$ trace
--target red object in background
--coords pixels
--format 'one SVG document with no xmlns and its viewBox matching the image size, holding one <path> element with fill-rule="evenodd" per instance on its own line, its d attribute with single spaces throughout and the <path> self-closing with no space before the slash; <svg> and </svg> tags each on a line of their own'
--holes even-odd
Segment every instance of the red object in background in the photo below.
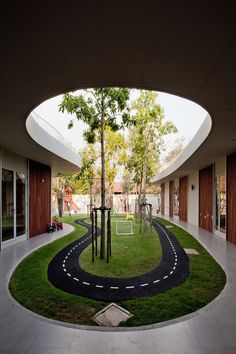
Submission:
<svg viewBox="0 0 236 354">
<path fill-rule="evenodd" d="M 72 194 L 72 188 L 69 186 L 68 186 L 65 188 L 65 192 L 69 194 Z"/>
<path fill-rule="evenodd" d="M 75 210 L 73 211 L 79 212 L 80 210 L 80 209 L 73 200 L 72 192 L 72 188 L 69 186 L 67 186 L 64 191 L 65 193 L 63 197 L 64 203 L 64 210 L 66 211 L 70 210 L 69 211 Z"/>
<path fill-rule="evenodd" d="M 72 195 L 73 194 L 64 196 L 64 201 L 67 202 L 71 203 L 72 201 Z"/>
</svg>

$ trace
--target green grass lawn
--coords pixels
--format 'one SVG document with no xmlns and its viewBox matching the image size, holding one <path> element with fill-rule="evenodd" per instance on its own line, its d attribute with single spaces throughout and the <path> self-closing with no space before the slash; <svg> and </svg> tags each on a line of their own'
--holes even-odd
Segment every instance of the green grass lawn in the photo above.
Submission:
<svg viewBox="0 0 236 354">
<path fill-rule="evenodd" d="M 111 277 L 128 277 L 140 275 L 150 271 L 159 264 L 162 258 L 162 251 L 159 238 L 154 228 L 151 230 L 149 222 L 147 232 L 141 231 L 139 225 L 133 220 L 133 235 L 116 235 L 116 221 L 125 221 L 125 217 L 111 217 L 112 243 L 112 256 L 109 261 L 109 266 L 106 262 L 106 259 L 101 260 L 99 256 L 99 246 L 98 249 L 98 257 L 96 257 L 94 263 L 91 262 L 91 245 L 84 250 L 80 257 L 80 266 L 86 271 L 100 276 Z M 100 237 L 98 240 L 98 247 L 100 244 Z"/>
<path fill-rule="evenodd" d="M 47 271 L 48 265 L 52 258 L 63 248 L 71 242 L 84 234 L 86 230 L 82 227 L 74 224 L 76 230 L 65 237 L 45 246 L 34 252 L 21 262 L 15 271 L 10 281 L 9 288 L 12 295 L 18 302 L 32 311 L 46 317 L 76 324 L 95 325 L 92 319 L 93 315 L 104 307 L 107 303 L 69 294 L 53 287 L 49 282 L 47 278 Z M 198 256 L 190 256 L 190 276 L 183 284 L 162 294 L 157 295 L 135 300 L 122 301 L 120 305 L 132 312 L 134 316 L 123 326 L 133 326 L 146 325 L 172 319 L 188 314 L 201 308 L 211 301 L 220 293 L 224 286 L 226 279 L 225 274 L 222 269 L 209 254 L 192 236 L 182 229 L 174 225 L 171 229 L 183 247 L 188 248 L 194 248 L 201 254 Z M 64 217 L 63 222 L 73 223 L 73 218 Z M 171 223 L 161 220 L 165 224 L 171 225 Z"/>
</svg>

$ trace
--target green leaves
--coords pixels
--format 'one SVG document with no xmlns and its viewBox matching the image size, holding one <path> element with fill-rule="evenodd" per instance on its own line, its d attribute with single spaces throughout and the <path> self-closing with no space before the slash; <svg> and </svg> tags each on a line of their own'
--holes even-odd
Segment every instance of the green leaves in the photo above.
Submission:
<svg viewBox="0 0 236 354">
<path fill-rule="evenodd" d="M 130 93 L 130 90 L 126 88 L 116 88 L 109 87 L 105 88 L 97 88 L 84 90 L 84 94 L 78 95 L 75 93 L 66 93 L 63 97 L 62 101 L 59 106 L 59 111 L 74 114 L 78 120 L 83 121 L 88 127 L 84 134 L 85 140 L 89 143 L 94 143 L 96 139 L 96 136 L 100 136 L 101 117 L 104 115 L 105 121 L 105 126 L 110 128 L 113 131 L 117 131 L 122 128 L 130 125 L 134 123 L 130 116 L 130 110 L 128 106 L 128 102 Z M 72 119 L 68 125 L 69 129 L 73 127 L 74 123 Z M 121 123 L 118 122 L 118 115 L 122 116 Z"/>
<path fill-rule="evenodd" d="M 149 183 L 159 168 L 159 159 L 161 152 L 164 148 L 163 136 L 167 134 L 177 132 L 176 128 L 172 122 L 165 121 L 164 116 L 164 111 L 160 104 L 157 103 L 158 94 L 155 92 L 142 90 L 138 98 L 132 102 L 131 109 L 132 107 L 132 115 L 128 122 L 132 121 L 134 127 L 130 131 L 129 139 L 132 143 L 130 150 L 130 155 L 127 166 L 128 170 L 133 173 L 133 181 L 139 185 L 142 184 L 144 172 L 144 161 L 146 161 L 146 182 Z"/>
<path fill-rule="evenodd" d="M 86 130 L 83 134 L 84 138 L 89 144 L 93 144 L 95 142 L 96 136 L 94 130 Z"/>
</svg>

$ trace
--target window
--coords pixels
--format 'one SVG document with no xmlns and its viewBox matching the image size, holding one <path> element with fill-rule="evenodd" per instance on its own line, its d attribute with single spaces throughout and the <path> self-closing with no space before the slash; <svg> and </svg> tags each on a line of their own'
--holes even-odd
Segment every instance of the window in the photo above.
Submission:
<svg viewBox="0 0 236 354">
<path fill-rule="evenodd" d="M 18 172 L 3 169 L 2 172 L 2 241 L 6 241 L 25 234 L 26 230 L 25 195 L 25 174 Z"/>
<path fill-rule="evenodd" d="M 179 187 L 177 186 L 175 186 L 174 191 L 174 215 L 177 216 L 179 215 Z"/>
<path fill-rule="evenodd" d="M 226 177 L 225 175 L 221 175 L 216 177 L 216 230 L 222 233 L 226 233 Z"/>
</svg>

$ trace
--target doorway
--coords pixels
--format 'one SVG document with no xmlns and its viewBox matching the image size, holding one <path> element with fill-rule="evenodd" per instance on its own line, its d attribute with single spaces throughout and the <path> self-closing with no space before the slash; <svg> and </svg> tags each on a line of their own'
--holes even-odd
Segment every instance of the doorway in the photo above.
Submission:
<svg viewBox="0 0 236 354">
<path fill-rule="evenodd" d="M 26 178 L 25 174 L 20 172 L 4 169 L 2 169 L 2 242 L 8 241 L 26 235 Z"/>
<path fill-rule="evenodd" d="M 216 194 L 216 209 L 215 220 L 215 230 L 216 234 L 219 234 L 225 236 L 226 230 L 226 175 L 225 174 L 216 176 L 215 186 Z"/>
</svg>

